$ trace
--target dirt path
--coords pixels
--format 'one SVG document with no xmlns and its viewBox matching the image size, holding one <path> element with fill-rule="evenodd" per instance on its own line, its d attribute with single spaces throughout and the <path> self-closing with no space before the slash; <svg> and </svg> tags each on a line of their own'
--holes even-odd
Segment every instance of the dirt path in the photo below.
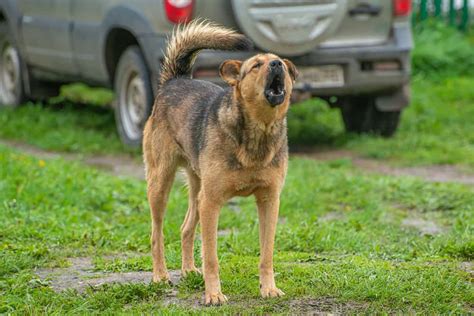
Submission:
<svg viewBox="0 0 474 316">
<path fill-rule="evenodd" d="M 324 151 L 317 151 L 300 153 L 296 153 L 293 155 L 323 161 L 327 161 L 339 159 L 350 159 L 353 165 L 362 170 L 372 173 L 396 176 L 413 176 L 418 177 L 430 182 L 454 182 L 472 185 L 474 185 L 474 174 L 464 173 L 454 166 L 448 165 L 421 166 L 411 167 L 398 167 L 390 165 L 382 160 L 379 160 L 364 158 L 357 155 L 353 152 L 346 150 L 328 150 Z"/>
<path fill-rule="evenodd" d="M 395 176 L 413 176 L 418 177 L 430 182 L 456 182 L 470 185 L 474 185 L 474 174 L 464 173 L 454 166 L 446 165 L 409 167 L 397 167 L 389 165 L 384 161 L 365 158 L 360 157 L 353 152 L 346 150 L 334 150 L 314 151 L 308 152 L 302 152 L 294 153 L 291 155 L 323 161 L 327 161 L 339 159 L 350 159 L 353 165 L 362 170 L 371 173 Z M 7 146 L 43 159 L 48 159 L 61 158 L 72 161 L 80 161 L 86 164 L 111 173 L 118 176 L 126 176 L 140 179 L 144 179 L 144 170 L 143 163 L 129 155 L 99 155 L 89 156 L 81 154 L 53 152 L 20 142 L 3 140 L 0 140 L 0 144 Z"/>
<path fill-rule="evenodd" d="M 2 145 L 13 148 L 20 151 L 42 159 L 53 159 L 62 158 L 71 161 L 78 161 L 99 169 L 104 170 L 118 176 L 123 176 L 132 177 L 140 179 L 145 179 L 144 168 L 143 164 L 138 159 L 134 158 L 130 155 L 121 154 L 113 155 L 98 155 L 90 156 L 74 153 L 64 153 L 45 150 L 25 143 L 7 140 L 0 140 L 0 145 Z"/>
</svg>

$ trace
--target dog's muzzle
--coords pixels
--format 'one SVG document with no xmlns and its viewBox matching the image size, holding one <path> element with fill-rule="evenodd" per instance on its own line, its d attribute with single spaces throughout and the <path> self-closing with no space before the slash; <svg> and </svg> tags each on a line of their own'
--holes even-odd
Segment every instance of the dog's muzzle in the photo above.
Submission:
<svg viewBox="0 0 474 316">
<path fill-rule="evenodd" d="M 285 75 L 282 63 L 280 60 L 273 60 L 269 65 L 269 72 L 265 89 L 264 93 L 267 100 L 272 107 L 282 104 L 285 98 L 286 93 L 284 87 L 285 89 L 284 77 Z"/>
</svg>

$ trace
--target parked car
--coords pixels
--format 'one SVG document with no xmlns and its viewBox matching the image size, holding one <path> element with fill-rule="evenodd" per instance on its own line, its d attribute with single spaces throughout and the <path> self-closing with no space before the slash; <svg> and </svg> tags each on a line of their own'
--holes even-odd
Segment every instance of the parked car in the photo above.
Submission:
<svg viewBox="0 0 474 316">
<path fill-rule="evenodd" d="M 18 106 L 28 99 L 54 95 L 61 84 L 82 81 L 90 85 L 114 88 L 117 96 L 115 108 L 117 127 L 122 140 L 127 145 L 138 146 L 141 141 L 143 124 L 151 111 L 166 39 L 178 22 L 198 18 L 205 18 L 238 30 L 254 41 L 257 50 L 270 51 L 289 58 L 298 66 L 300 77 L 295 86 L 295 95 L 310 95 L 326 99 L 330 105 L 340 107 L 347 132 L 373 132 L 388 136 L 394 133 L 398 125 L 401 111 L 409 102 L 410 53 L 412 42 L 410 26 L 410 0 L 89 0 L 1 0 L 0 5 L 0 105 Z M 228 58 L 245 59 L 256 51 L 233 52 L 205 51 L 198 56 L 193 73 L 193 77 L 222 83 L 218 75 L 219 63 Z"/>
</svg>

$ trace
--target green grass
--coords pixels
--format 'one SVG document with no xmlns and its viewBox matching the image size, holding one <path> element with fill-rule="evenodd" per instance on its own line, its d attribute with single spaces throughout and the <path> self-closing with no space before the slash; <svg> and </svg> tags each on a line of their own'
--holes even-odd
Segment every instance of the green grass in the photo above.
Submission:
<svg viewBox="0 0 474 316">
<path fill-rule="evenodd" d="M 466 34 L 446 25 L 443 21 L 432 19 L 415 26 L 414 30 L 415 48 L 412 55 L 412 65 L 416 74 L 421 74 L 431 79 L 441 79 L 445 77 L 462 76 L 474 76 L 474 37 L 472 31 Z"/>
<path fill-rule="evenodd" d="M 82 104 L 103 105 L 110 105 L 114 100 L 114 94 L 111 90 L 104 88 L 92 88 L 82 83 L 75 83 L 73 84 L 65 85 L 61 87 L 60 93 L 59 97 L 53 98 L 53 102 L 57 103 L 59 102 L 63 102 L 67 100 Z"/>
<path fill-rule="evenodd" d="M 287 294 L 283 299 L 261 300 L 258 293 L 258 225 L 254 202 L 251 198 L 238 200 L 239 213 L 227 207 L 222 211 L 219 229 L 232 229 L 231 235 L 219 237 L 219 252 L 223 290 L 233 303 L 225 307 L 205 309 L 216 314 L 286 312 L 294 300 L 326 300 L 358 306 L 358 311 L 385 313 L 466 313 L 471 309 L 474 295 L 469 273 L 460 269 L 460 263 L 474 259 L 474 196 L 472 187 L 454 184 L 433 184 L 410 178 L 394 178 L 361 174 L 347 162 L 321 163 L 294 158 L 290 163 L 286 186 L 283 192 L 275 255 L 276 281 Z M 164 295 L 171 290 L 169 286 L 153 285 L 108 285 L 80 294 L 74 291 L 57 293 L 35 275 L 35 268 L 65 266 L 67 257 L 88 256 L 93 258 L 97 271 L 135 271 L 152 269 L 149 254 L 149 215 L 144 182 L 132 179 L 118 178 L 75 163 L 58 160 L 41 161 L 4 147 L 0 147 L 0 271 L 0 313 L 34 314 L 41 313 L 108 313 L 187 312 L 195 310 L 187 305 L 161 307 Z M 171 194 L 165 221 L 166 255 L 170 269 L 179 269 L 180 259 L 179 229 L 186 209 L 186 189 L 177 182 Z M 187 302 L 202 298 L 202 278 L 194 276 L 181 282 L 177 288 L 181 301 Z M 403 219 L 413 216 L 436 222 L 443 230 L 443 234 L 422 236 L 416 229 L 401 226 Z M 132 253 L 131 258 L 117 257 L 113 259 L 108 255 Z M 197 241 L 197 256 L 200 247 Z"/>
<path fill-rule="evenodd" d="M 86 154 L 109 153 L 113 154 L 127 152 L 138 153 L 138 150 L 126 148 L 120 141 L 116 132 L 113 110 L 110 106 L 113 100 L 113 94 L 110 90 L 101 88 L 92 88 L 80 83 L 62 86 L 60 95 L 50 100 L 46 103 L 34 103 L 30 102 L 16 109 L 6 108 L 0 108 L 0 138 L 25 142 L 43 149 Z"/>
<path fill-rule="evenodd" d="M 136 152 L 136 151 L 125 148 L 118 137 L 114 124 L 114 117 L 112 109 L 100 106 L 73 103 L 67 101 L 54 104 L 29 103 L 17 109 L 0 109 L 0 138 L 21 141 L 48 150 L 86 154 Z"/>
</svg>

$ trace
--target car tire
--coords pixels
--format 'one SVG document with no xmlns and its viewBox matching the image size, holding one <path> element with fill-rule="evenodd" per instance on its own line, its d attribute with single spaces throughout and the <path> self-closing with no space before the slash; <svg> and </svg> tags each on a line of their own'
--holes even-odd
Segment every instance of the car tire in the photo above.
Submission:
<svg viewBox="0 0 474 316">
<path fill-rule="evenodd" d="M 386 137 L 391 137 L 396 131 L 400 122 L 401 112 L 400 110 L 392 111 L 380 111 L 375 104 L 375 98 L 371 97 L 356 97 L 345 100 L 341 107 L 341 115 L 347 132 L 358 133 L 370 133 L 380 135 Z"/>
<path fill-rule="evenodd" d="M 16 107 L 22 104 L 26 101 L 26 95 L 24 87 L 24 77 L 25 75 L 23 62 L 18 50 L 14 43 L 8 30 L 8 25 L 5 23 L 0 23 L 0 107 Z"/>
<path fill-rule="evenodd" d="M 114 86 L 117 97 L 115 108 L 115 116 L 118 132 L 123 143 L 130 147 L 140 147 L 143 134 L 143 128 L 147 119 L 151 112 L 153 104 L 153 92 L 149 72 L 142 54 L 138 46 L 129 46 L 122 54 L 119 60 L 115 73 Z"/>
</svg>

